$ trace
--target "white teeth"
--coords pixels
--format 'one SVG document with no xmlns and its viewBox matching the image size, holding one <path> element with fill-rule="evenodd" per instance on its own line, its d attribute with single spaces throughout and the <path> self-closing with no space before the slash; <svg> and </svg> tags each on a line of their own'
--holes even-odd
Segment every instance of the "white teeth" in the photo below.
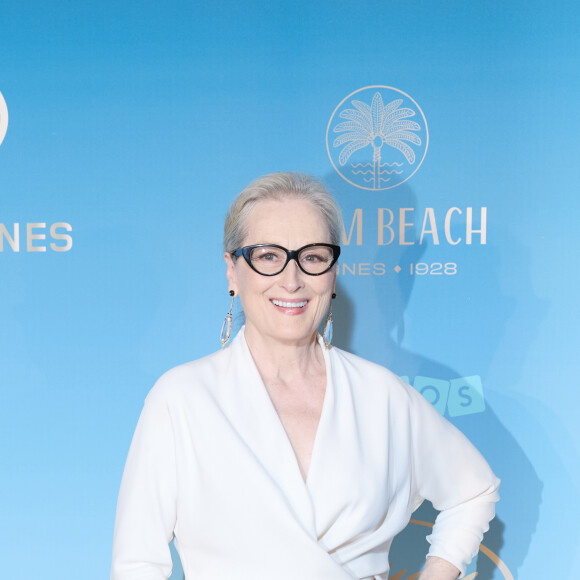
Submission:
<svg viewBox="0 0 580 580">
<path fill-rule="evenodd" d="M 307 301 L 295 302 L 284 302 L 279 300 L 273 299 L 270 301 L 275 305 L 280 307 L 289 308 L 299 308 L 304 307 L 307 303 Z"/>
</svg>

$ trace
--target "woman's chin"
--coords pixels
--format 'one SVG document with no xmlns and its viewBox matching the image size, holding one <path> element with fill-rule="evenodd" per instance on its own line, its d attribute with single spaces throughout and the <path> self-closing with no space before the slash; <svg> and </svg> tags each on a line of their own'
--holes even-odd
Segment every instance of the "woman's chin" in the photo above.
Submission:
<svg viewBox="0 0 580 580">
<path fill-rule="evenodd" d="M 246 336 L 250 330 L 250 337 L 258 337 L 269 342 L 275 342 L 288 345 L 302 345 L 307 344 L 316 340 L 318 326 L 288 323 L 290 324 L 280 324 L 275 327 L 267 331 L 251 324 L 246 323 Z M 292 317 L 291 321 L 295 320 Z"/>
</svg>

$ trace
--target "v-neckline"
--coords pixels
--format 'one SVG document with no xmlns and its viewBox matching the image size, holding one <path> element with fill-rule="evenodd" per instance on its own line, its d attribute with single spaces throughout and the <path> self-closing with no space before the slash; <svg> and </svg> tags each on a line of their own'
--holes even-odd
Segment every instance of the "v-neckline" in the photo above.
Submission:
<svg viewBox="0 0 580 580">
<path fill-rule="evenodd" d="M 292 457 L 294 469 L 303 485 L 308 489 L 312 479 L 311 475 L 314 467 L 316 466 L 316 458 L 320 445 L 321 431 L 324 426 L 327 408 L 330 404 L 332 385 L 330 364 L 328 351 L 323 344 L 321 336 L 317 334 L 317 342 L 322 352 L 323 360 L 325 367 L 325 388 L 322 406 L 312 446 L 310 461 L 306 474 L 303 476 L 298 457 L 278 412 L 271 398 L 267 388 L 262 378 L 257 365 L 253 357 L 245 336 L 245 329 L 242 329 L 244 341 L 254 368 L 265 398 L 275 421 L 277 423 L 286 447 Z"/>
</svg>

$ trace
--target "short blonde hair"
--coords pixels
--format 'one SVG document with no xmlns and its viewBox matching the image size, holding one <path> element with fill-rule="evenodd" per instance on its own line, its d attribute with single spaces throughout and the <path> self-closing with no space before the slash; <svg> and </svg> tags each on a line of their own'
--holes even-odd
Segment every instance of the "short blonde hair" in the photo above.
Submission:
<svg viewBox="0 0 580 580">
<path fill-rule="evenodd" d="M 311 203 L 319 210 L 327 226 L 330 238 L 330 243 L 339 245 L 341 237 L 342 218 L 339 206 L 322 182 L 318 179 L 305 174 L 294 172 L 279 172 L 265 175 L 252 182 L 234 199 L 227 212 L 224 227 L 223 247 L 225 251 L 231 253 L 240 248 L 246 236 L 247 230 L 246 224 L 248 215 L 256 204 L 265 200 L 302 199 Z"/>
</svg>

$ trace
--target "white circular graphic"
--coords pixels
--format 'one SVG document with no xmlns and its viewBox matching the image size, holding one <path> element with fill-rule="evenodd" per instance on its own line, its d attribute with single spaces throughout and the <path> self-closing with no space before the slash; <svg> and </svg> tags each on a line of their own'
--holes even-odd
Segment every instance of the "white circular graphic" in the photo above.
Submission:
<svg viewBox="0 0 580 580">
<path fill-rule="evenodd" d="M 1 145 L 5 137 L 8 125 L 8 111 L 6 103 L 1 92 L 0 94 L 0 145 Z"/>
<path fill-rule="evenodd" d="M 341 101 L 334 111 L 327 126 L 326 139 L 327 152 L 335 169 L 345 180 L 358 188 L 377 191 L 393 188 L 405 182 L 418 170 L 426 155 L 429 139 L 427 123 L 421 108 L 410 96 L 396 88 L 380 85 L 373 85 L 356 90 Z"/>
</svg>

